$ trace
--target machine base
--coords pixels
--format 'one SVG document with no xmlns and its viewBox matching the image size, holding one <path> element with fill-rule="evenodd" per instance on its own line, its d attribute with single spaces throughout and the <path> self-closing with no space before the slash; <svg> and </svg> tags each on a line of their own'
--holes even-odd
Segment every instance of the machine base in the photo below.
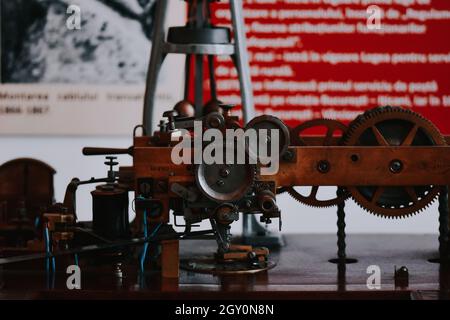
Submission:
<svg viewBox="0 0 450 320">
<path fill-rule="evenodd" d="M 257 265 L 251 265 L 248 261 L 228 260 L 222 261 L 209 257 L 198 257 L 200 258 L 189 259 L 185 259 L 180 261 L 180 268 L 184 270 L 192 272 L 219 275 L 253 274 L 269 270 L 276 266 L 276 263 L 272 261 L 267 261 L 261 262 Z"/>
</svg>

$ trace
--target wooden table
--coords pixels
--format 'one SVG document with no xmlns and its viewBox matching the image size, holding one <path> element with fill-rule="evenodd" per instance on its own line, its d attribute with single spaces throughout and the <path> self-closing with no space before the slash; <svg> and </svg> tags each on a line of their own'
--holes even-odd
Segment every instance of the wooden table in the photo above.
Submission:
<svg viewBox="0 0 450 320">
<path fill-rule="evenodd" d="M 114 267 L 110 264 L 82 266 L 82 290 L 67 290 L 65 267 L 71 263 L 60 258 L 55 261 L 59 270 L 54 277 L 47 277 L 42 268 L 43 261 L 4 266 L 0 278 L 0 298 L 37 299 L 52 298 L 77 299 L 217 299 L 421 299 L 448 298 L 450 272 L 448 267 L 427 261 L 431 258 L 436 258 L 438 244 L 437 235 L 347 235 L 347 253 L 349 257 L 358 259 L 358 263 L 343 265 L 334 264 L 327 261 L 336 256 L 336 235 L 313 234 L 285 235 L 286 245 L 280 249 L 271 249 L 271 259 L 277 262 L 277 266 L 268 272 L 252 275 L 222 277 L 181 271 L 179 281 L 167 280 L 161 281 L 156 271 L 148 271 L 144 277 L 139 274 L 135 262 Z M 182 257 L 193 257 L 212 253 L 215 249 L 215 242 L 208 240 L 187 240 L 180 243 L 180 253 Z M 368 289 L 366 282 L 368 277 L 367 268 L 372 265 L 380 266 L 381 273 L 381 289 Z M 409 270 L 409 286 L 405 288 L 396 288 L 394 284 L 394 267 L 406 266 Z"/>
</svg>

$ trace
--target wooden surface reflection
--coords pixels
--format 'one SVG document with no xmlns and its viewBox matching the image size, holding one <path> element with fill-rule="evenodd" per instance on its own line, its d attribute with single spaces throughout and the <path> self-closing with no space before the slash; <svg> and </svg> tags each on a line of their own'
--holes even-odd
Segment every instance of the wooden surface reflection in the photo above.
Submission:
<svg viewBox="0 0 450 320">
<path fill-rule="evenodd" d="M 181 270 L 179 280 L 162 279 L 155 269 L 140 273 L 135 260 L 126 261 L 104 262 L 94 256 L 82 258 L 81 266 L 82 270 L 82 290 L 67 290 L 66 285 L 67 275 L 64 268 L 73 263 L 70 258 L 57 260 L 57 271 L 55 275 L 47 275 L 43 267 L 44 261 L 4 266 L 0 276 L 0 298 L 37 299 L 177 299 L 412 299 L 427 299 L 448 298 L 450 273 L 448 265 L 429 262 L 428 259 L 437 257 L 438 235 L 349 235 L 347 251 L 350 257 L 359 259 L 357 263 L 343 265 L 331 263 L 327 260 L 336 256 L 336 239 L 334 235 L 286 235 L 286 247 L 271 251 L 271 259 L 277 262 L 277 266 L 267 272 L 251 275 L 227 276 L 216 276 L 194 273 Z M 214 241 L 196 240 L 181 241 L 180 252 L 182 257 L 196 257 L 212 253 L 215 247 Z M 368 276 L 367 269 L 371 265 L 378 265 L 381 271 L 381 290 L 369 290 L 366 285 Z M 405 288 L 396 288 L 394 284 L 394 269 L 405 265 L 409 271 L 409 286 Z"/>
</svg>

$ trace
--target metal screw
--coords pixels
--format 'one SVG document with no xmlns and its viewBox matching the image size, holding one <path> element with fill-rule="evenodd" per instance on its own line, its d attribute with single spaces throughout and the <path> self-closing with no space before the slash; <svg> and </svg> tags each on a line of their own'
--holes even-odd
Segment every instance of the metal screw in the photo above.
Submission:
<svg viewBox="0 0 450 320">
<path fill-rule="evenodd" d="M 219 180 L 216 182 L 218 186 L 222 186 L 226 183 L 222 180 Z"/>
<path fill-rule="evenodd" d="M 403 169 L 403 165 L 401 161 L 399 160 L 392 160 L 390 164 L 390 171 L 393 173 L 398 173 Z"/>
<path fill-rule="evenodd" d="M 330 163 L 326 160 L 322 160 L 318 162 L 317 168 L 319 172 L 323 173 L 327 173 L 330 169 Z"/>
<path fill-rule="evenodd" d="M 359 159 L 359 155 L 355 154 L 353 154 L 351 155 L 351 159 L 353 162 L 357 162 Z"/>
<path fill-rule="evenodd" d="M 220 176 L 224 178 L 227 178 L 225 177 L 229 176 L 230 173 L 230 169 L 226 168 L 222 168 L 220 171 Z"/>
</svg>

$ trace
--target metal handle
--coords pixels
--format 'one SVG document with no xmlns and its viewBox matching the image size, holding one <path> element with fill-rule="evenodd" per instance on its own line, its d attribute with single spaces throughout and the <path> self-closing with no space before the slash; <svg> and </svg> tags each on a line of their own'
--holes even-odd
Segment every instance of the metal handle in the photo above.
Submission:
<svg viewBox="0 0 450 320">
<path fill-rule="evenodd" d="M 133 156 L 133 147 L 125 148 L 109 148 L 89 147 L 84 147 L 82 151 L 83 155 L 89 156 L 94 155 L 102 155 L 123 154 L 128 154 L 132 156 Z"/>
</svg>

